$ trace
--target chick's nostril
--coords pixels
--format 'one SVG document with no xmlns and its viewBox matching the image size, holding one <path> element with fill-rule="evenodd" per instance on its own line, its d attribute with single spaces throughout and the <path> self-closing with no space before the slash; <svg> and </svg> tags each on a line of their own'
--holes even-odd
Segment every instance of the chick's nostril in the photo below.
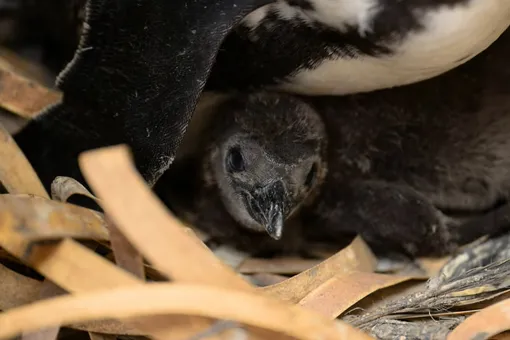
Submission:
<svg viewBox="0 0 510 340">
<path fill-rule="evenodd" d="M 280 180 L 271 184 L 266 190 L 268 198 L 270 202 L 273 202 L 273 204 L 277 204 L 282 211 L 286 211 L 287 199 L 287 191 L 286 191 L 284 183 Z"/>
<path fill-rule="evenodd" d="M 264 186 L 259 186 L 248 192 L 243 192 L 242 194 L 243 202 L 248 212 L 254 220 L 261 224 L 267 225 L 280 224 L 276 222 L 282 219 L 286 212 L 286 194 L 284 184 L 278 180 Z"/>
</svg>

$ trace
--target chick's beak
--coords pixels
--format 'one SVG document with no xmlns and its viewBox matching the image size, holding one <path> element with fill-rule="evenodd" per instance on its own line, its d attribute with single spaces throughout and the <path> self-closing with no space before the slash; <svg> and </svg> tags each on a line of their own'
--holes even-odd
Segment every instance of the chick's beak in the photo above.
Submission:
<svg viewBox="0 0 510 340">
<path fill-rule="evenodd" d="M 281 181 L 276 181 L 264 187 L 253 190 L 247 200 L 248 211 L 252 217 L 264 227 L 266 231 L 273 239 L 278 240 L 281 238 L 283 231 L 283 227 L 285 216 L 285 207 L 286 193 L 284 185 Z"/>
</svg>

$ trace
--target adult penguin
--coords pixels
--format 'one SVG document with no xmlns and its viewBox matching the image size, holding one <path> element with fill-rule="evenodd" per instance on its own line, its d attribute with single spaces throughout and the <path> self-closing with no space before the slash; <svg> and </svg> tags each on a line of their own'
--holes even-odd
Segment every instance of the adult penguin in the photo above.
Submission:
<svg viewBox="0 0 510 340">
<path fill-rule="evenodd" d="M 220 50 L 209 81 L 211 89 L 235 89 L 251 87 L 269 87 L 307 95 L 334 95 L 364 92 L 408 84 L 431 78 L 454 68 L 466 62 L 493 43 L 510 24 L 510 2 L 506 0 L 282 0 L 267 5 L 254 11 L 242 20 L 227 37 Z"/>
<path fill-rule="evenodd" d="M 329 93 L 347 93 L 405 84 L 441 73 L 468 59 L 489 45 L 507 28 L 510 21 L 510 3 L 506 0 L 424 0 L 408 1 L 403 6 L 399 0 L 316 0 L 310 3 L 312 10 L 303 2 L 296 5 L 308 18 L 278 9 L 282 2 L 270 5 L 280 12 L 275 20 L 264 20 L 259 13 L 267 13 L 269 19 L 273 18 L 272 10 L 252 12 L 274 2 L 267 0 L 89 0 L 86 6 L 86 17 L 81 41 L 73 59 L 60 75 L 56 85 L 64 92 L 63 102 L 47 110 L 18 133 L 15 138 L 48 189 L 55 176 L 64 175 L 83 181 L 77 163 L 78 154 L 89 149 L 126 142 L 131 147 L 137 168 L 151 186 L 171 164 L 220 48 L 225 50 L 220 56 L 207 89 L 219 89 L 277 85 L 284 89 L 312 94 L 322 92 L 326 81 L 335 86 L 336 90 L 329 86 Z M 283 35 L 251 35 L 251 41 L 258 41 L 238 60 L 227 55 L 238 55 L 236 41 L 247 26 L 246 37 L 261 30 L 279 32 Z M 443 57 L 439 58 L 437 52 L 422 54 L 442 41 L 446 41 L 446 36 L 459 44 L 440 43 Z M 353 71 L 349 76 L 338 77 L 338 71 L 318 72 L 328 63 L 335 66 L 330 69 Z M 275 44 L 292 47 L 283 58 L 273 59 L 283 50 L 275 48 Z M 261 79 L 249 79 L 262 66 Z M 372 72 L 373 65 L 386 65 L 378 72 Z M 221 45 L 233 28 L 241 30 L 236 32 Z M 232 70 L 246 75 L 236 80 Z M 409 69 L 409 63 L 421 66 Z M 360 80 L 369 75 L 373 78 L 366 81 Z M 227 81 L 222 83 L 217 80 L 224 76 Z M 286 3 L 284 9 L 297 4 Z M 272 61 L 279 62 L 271 70 Z M 287 62 L 291 56 L 294 63 Z"/>
</svg>

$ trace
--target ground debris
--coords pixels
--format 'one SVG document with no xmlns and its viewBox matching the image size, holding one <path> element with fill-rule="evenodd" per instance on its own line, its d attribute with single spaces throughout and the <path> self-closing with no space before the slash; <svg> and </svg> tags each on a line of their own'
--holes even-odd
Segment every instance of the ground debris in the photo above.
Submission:
<svg viewBox="0 0 510 340">
<path fill-rule="evenodd" d="M 433 333 L 427 335 L 434 339 L 439 336 L 433 332 L 444 332 L 443 323 L 447 322 L 449 327 L 455 322 L 460 323 L 463 319 L 463 315 L 473 314 L 472 306 L 477 303 L 488 302 L 496 298 L 509 295 L 510 289 L 510 253 L 508 247 L 510 243 L 510 235 L 504 235 L 497 238 L 487 240 L 480 244 L 469 247 L 446 263 L 437 275 L 431 278 L 420 291 L 388 300 L 373 310 L 356 314 L 347 314 L 342 319 L 366 331 L 373 332 L 379 332 L 379 327 L 387 331 L 392 327 L 398 328 L 392 332 L 397 333 L 405 328 L 412 330 L 415 322 L 392 322 L 400 320 L 420 317 L 434 320 L 438 323 L 438 328 L 430 327 L 426 328 Z M 443 322 L 445 316 L 451 316 Z"/>
</svg>

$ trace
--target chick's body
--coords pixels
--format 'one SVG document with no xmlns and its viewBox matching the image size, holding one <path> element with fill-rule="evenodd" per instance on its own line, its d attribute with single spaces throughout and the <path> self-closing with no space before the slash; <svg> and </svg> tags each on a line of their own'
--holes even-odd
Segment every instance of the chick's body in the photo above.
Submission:
<svg viewBox="0 0 510 340">
<path fill-rule="evenodd" d="M 324 229 L 326 237 L 330 237 L 332 231 L 360 233 L 372 244 L 382 248 L 403 248 L 406 252 L 418 255 L 450 253 L 459 245 L 484 235 L 484 230 L 465 230 L 459 221 L 446 216 L 443 212 L 482 213 L 508 198 L 510 191 L 510 79 L 510 71 L 504 67 L 504 60 L 510 53 L 497 53 L 497 45 L 490 51 L 467 65 L 436 79 L 412 86 L 343 98 L 327 98 L 313 99 L 314 105 L 327 123 L 329 140 L 328 173 L 324 187 L 308 220 Z M 503 42 L 498 41 L 501 50 L 510 51 L 502 46 Z M 497 225 L 482 227 L 497 230 Z"/>
<path fill-rule="evenodd" d="M 344 97 L 294 97 L 284 94 L 254 94 L 240 98 L 242 110 L 234 115 L 245 131 L 255 131 L 262 125 L 278 131 L 279 139 L 260 137 L 257 143 L 269 160 L 276 155 L 286 155 L 276 163 L 289 165 L 279 170 L 295 173 L 281 182 L 286 189 L 291 181 L 294 187 L 285 208 L 295 211 L 285 211 L 284 241 L 294 228 L 289 226 L 289 219 L 302 220 L 307 240 L 316 236 L 333 242 L 346 234 L 360 234 L 377 249 L 402 251 L 414 255 L 449 253 L 460 245 L 497 230 L 499 226 L 485 226 L 477 230 L 467 230 L 455 219 L 446 216 L 443 211 L 481 212 L 508 198 L 510 191 L 510 69 L 507 65 L 510 54 L 510 32 L 508 31 L 486 51 L 468 63 L 439 77 L 409 86 Z M 173 171 L 186 168 L 188 184 L 181 184 L 190 195 L 186 210 L 195 226 L 247 246 L 267 244 L 277 247 L 286 242 L 272 240 L 263 231 L 249 231 L 244 222 L 235 216 L 237 207 L 225 201 L 225 192 L 218 189 L 218 173 L 212 172 L 210 157 L 215 141 L 205 138 L 204 155 L 175 166 Z M 227 138 L 229 107 L 219 108 L 211 134 Z M 157 190 L 166 197 L 173 182 L 181 180 L 170 172 Z M 316 172 L 312 188 L 306 188 L 306 177 L 314 167 Z M 260 172 L 272 180 L 282 177 L 275 172 Z M 305 138 L 313 140 L 313 147 L 303 148 Z M 301 186 L 305 194 L 295 194 Z M 321 119 L 324 123 L 324 131 L 319 127 Z M 271 161 L 262 162 L 271 169 Z M 293 129 L 297 123 L 301 130 Z M 300 125 L 306 117 L 309 121 Z"/>
</svg>

